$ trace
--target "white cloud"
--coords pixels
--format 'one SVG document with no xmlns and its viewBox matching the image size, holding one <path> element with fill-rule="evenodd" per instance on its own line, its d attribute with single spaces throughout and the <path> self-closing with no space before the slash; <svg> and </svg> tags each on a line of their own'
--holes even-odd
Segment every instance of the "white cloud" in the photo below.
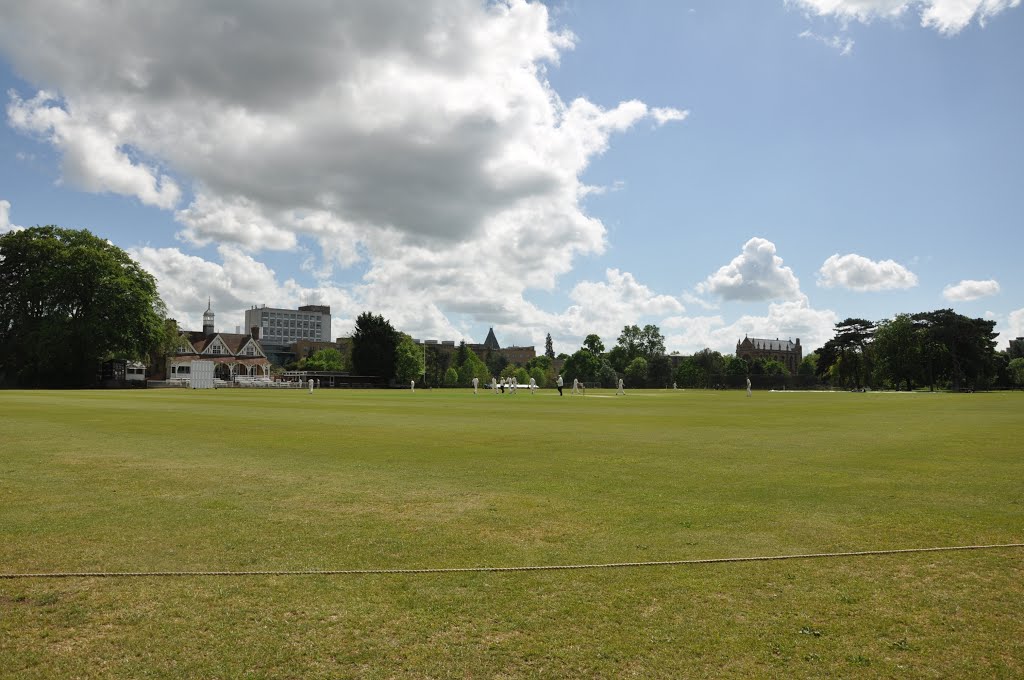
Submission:
<svg viewBox="0 0 1024 680">
<path fill-rule="evenodd" d="M 751 239 L 744 245 L 742 253 L 698 285 L 697 289 L 698 293 L 717 295 L 724 299 L 741 301 L 788 300 L 798 299 L 801 295 L 798 280 L 791 268 L 784 266 L 782 258 L 777 255 L 775 244 L 765 239 L 756 237 Z"/>
<path fill-rule="evenodd" d="M 689 111 L 672 108 L 660 107 L 651 108 L 651 114 L 659 126 L 672 121 L 684 121 L 689 115 Z"/>
<path fill-rule="evenodd" d="M 995 295 L 1000 292 L 1000 287 L 997 281 L 993 280 L 963 280 L 956 284 L 947 285 L 943 290 L 943 297 L 949 301 L 970 301 L 989 296 Z"/>
<path fill-rule="evenodd" d="M 545 71 L 576 38 L 552 25 L 545 4 L 520 0 L 395 0 L 320 2 L 198 4 L 186 1 L 83 4 L 69 0 L 40 0 L 0 5 L 0 49 L 27 81 L 58 94 L 10 95 L 7 118 L 14 129 L 46 139 L 62 154 L 65 179 L 88 190 L 117 192 L 174 212 L 184 245 L 220 244 L 252 254 L 265 249 L 289 251 L 308 261 L 308 243 L 319 243 L 321 263 L 308 262 L 307 269 L 327 279 L 336 267 L 364 266 L 366 275 L 351 297 L 377 310 L 389 309 L 403 327 L 430 337 L 458 332 L 450 318 L 517 325 L 547 318 L 524 299 L 528 289 L 550 289 L 578 255 L 602 253 L 607 230 L 580 205 L 588 191 L 579 178 L 590 162 L 608 148 L 611 137 L 647 119 L 657 126 L 686 119 L 687 111 L 632 100 L 605 107 L 582 98 L 565 103 L 547 82 Z M 265 288 L 246 293 L 246 304 L 264 302 Z M 187 202 L 172 176 L 191 188 Z M 501 276 L 487 258 L 501 256 Z"/>
<path fill-rule="evenodd" d="M 912 288 L 918 284 L 918 277 L 905 267 L 892 260 L 874 261 L 856 254 L 839 255 L 835 253 L 825 261 L 819 271 L 818 285 L 830 288 L 838 286 L 861 292 Z"/>
<path fill-rule="evenodd" d="M 662 328 L 666 336 L 666 347 L 689 354 L 707 347 L 725 353 L 734 353 L 736 343 L 746 336 L 764 338 L 800 339 L 805 355 L 818 348 L 834 335 L 834 325 L 838 319 L 836 313 L 830 310 L 818 310 L 811 308 L 807 298 L 802 296 L 800 299 L 769 304 L 766 316 L 745 315 L 728 325 L 721 316 L 677 317 L 664 320 Z"/>
<path fill-rule="evenodd" d="M 831 16 L 845 21 L 852 20 L 867 23 L 877 18 L 895 20 L 912 10 L 920 14 L 921 25 L 947 35 L 958 33 L 976 19 L 982 27 L 987 20 L 1007 9 L 1019 6 L 1021 0 L 785 0 L 787 4 L 795 5 L 820 16 Z"/>
<path fill-rule="evenodd" d="M 1009 332 L 1010 338 L 1024 337 L 1024 308 L 1023 308 L 1010 312 L 1008 319 Z"/>
<path fill-rule="evenodd" d="M 834 50 L 838 51 L 841 56 L 849 56 L 852 52 L 855 43 L 850 37 L 842 37 L 835 35 L 828 37 L 816 34 L 809 30 L 805 30 L 798 35 L 798 37 L 813 40 L 821 43 Z"/>
<path fill-rule="evenodd" d="M 643 325 L 646 319 L 682 313 L 686 309 L 677 298 L 653 292 L 649 287 L 638 282 L 632 274 L 615 269 L 606 269 L 606 281 L 583 281 L 577 284 L 569 295 L 573 303 L 562 316 L 559 327 L 572 336 L 584 337 L 593 332 L 604 338 L 616 338 L 624 326 L 636 323 Z"/>
<path fill-rule="evenodd" d="M 24 229 L 25 228 L 10 222 L 10 209 L 11 205 L 9 201 L 0 199 L 0 234 Z"/>
<path fill-rule="evenodd" d="M 273 270 L 236 248 L 222 245 L 217 249 L 221 262 L 214 262 L 183 253 L 179 249 L 142 247 L 128 249 L 129 254 L 157 279 L 159 292 L 168 309 L 168 314 L 186 329 L 197 330 L 202 327 L 202 314 L 210 297 L 216 317 L 215 329 L 222 332 L 234 332 L 236 326 L 244 326 L 244 311 L 258 301 L 269 306 L 293 308 L 302 304 L 331 304 L 334 336 L 350 334 L 355 318 L 362 310 L 345 290 L 333 286 L 303 287 L 291 279 L 280 282 Z"/>
<path fill-rule="evenodd" d="M 173 180 L 153 167 L 132 158 L 129 148 L 130 142 L 119 139 L 118 132 L 112 129 L 105 130 L 78 119 L 68 110 L 58 105 L 53 95 L 42 91 L 27 102 L 11 91 L 7 113 L 9 122 L 17 130 L 44 138 L 62 152 L 62 178 L 78 187 L 91 192 L 110 192 L 139 198 L 143 203 L 162 208 L 172 208 L 181 197 L 181 191 Z M 108 112 L 112 120 L 116 116 Z"/>
</svg>

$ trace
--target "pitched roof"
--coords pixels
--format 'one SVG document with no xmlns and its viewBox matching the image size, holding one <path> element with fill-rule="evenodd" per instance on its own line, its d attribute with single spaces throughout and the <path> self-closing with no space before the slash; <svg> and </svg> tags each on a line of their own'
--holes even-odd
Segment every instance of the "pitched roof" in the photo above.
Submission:
<svg viewBox="0 0 1024 680">
<path fill-rule="evenodd" d="M 197 331 L 189 331 L 184 333 L 185 336 L 200 355 L 213 340 L 219 337 L 227 350 L 230 354 L 237 355 L 252 338 L 251 334 L 217 333 L 207 334 Z"/>
<path fill-rule="evenodd" d="M 486 348 L 494 350 L 500 349 L 500 346 L 493 331 L 493 328 L 489 328 L 488 334 L 483 344 Z"/>
<path fill-rule="evenodd" d="M 789 340 L 754 338 L 745 338 L 742 343 L 738 343 L 738 346 L 748 346 L 748 342 L 753 349 L 779 351 L 795 351 L 797 345 L 793 342 Z"/>
</svg>

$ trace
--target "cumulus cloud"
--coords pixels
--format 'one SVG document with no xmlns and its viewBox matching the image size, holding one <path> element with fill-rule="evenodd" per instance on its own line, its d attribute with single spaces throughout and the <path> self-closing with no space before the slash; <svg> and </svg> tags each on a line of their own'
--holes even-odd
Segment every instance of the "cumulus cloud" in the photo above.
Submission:
<svg viewBox="0 0 1024 680">
<path fill-rule="evenodd" d="M 970 301 L 998 294 L 1000 290 L 998 282 L 994 280 L 963 280 L 956 284 L 947 285 L 943 290 L 943 297 L 947 300 L 952 302 L 961 301 Z"/>
<path fill-rule="evenodd" d="M 10 222 L 10 209 L 11 205 L 9 201 L 5 200 L 0 200 L 0 234 L 15 231 L 19 231 L 24 228 Z"/>
<path fill-rule="evenodd" d="M 911 11 L 919 12 L 921 25 L 947 35 L 957 34 L 976 19 L 981 27 L 992 17 L 1008 9 L 1019 6 L 1021 0 L 786 0 L 787 4 L 798 6 L 817 15 L 835 17 L 844 21 L 853 20 L 866 23 L 878 18 L 894 20 Z"/>
<path fill-rule="evenodd" d="M 132 258 L 157 278 L 159 292 L 168 309 L 168 314 L 186 329 L 197 330 L 202 327 L 202 314 L 209 298 L 216 316 L 216 331 L 234 332 L 235 326 L 244 326 L 244 311 L 258 301 L 269 306 L 292 308 L 304 304 L 331 304 L 334 336 L 350 334 L 355 317 L 362 311 L 345 290 L 332 286 L 303 287 L 291 279 L 280 281 L 275 271 L 235 247 L 222 245 L 217 250 L 221 262 L 216 262 L 186 254 L 175 248 L 140 247 L 127 249 Z"/>
<path fill-rule="evenodd" d="M 1008 319 L 1009 333 L 1011 338 L 1024 337 L 1024 308 L 1023 308 L 1010 312 Z"/>
<path fill-rule="evenodd" d="M 27 102 L 11 91 L 7 110 L 8 120 L 14 129 L 44 138 L 62 152 L 62 169 L 63 179 L 82 189 L 93 192 L 110 192 L 139 198 L 143 203 L 162 208 L 172 208 L 178 201 L 182 193 L 176 183 L 165 174 L 160 174 L 156 168 L 132 158 L 124 143 L 119 141 L 117 130 L 103 129 L 76 118 L 72 113 L 55 102 L 55 97 L 47 92 L 41 92 Z M 121 121 L 113 120 L 113 127 L 119 127 Z"/>
<path fill-rule="evenodd" d="M 835 323 L 839 320 L 836 313 L 830 310 L 818 310 L 811 307 L 807 298 L 802 295 L 799 299 L 769 304 L 767 312 L 764 316 L 745 315 L 732 323 L 726 323 L 721 315 L 690 317 L 675 317 L 664 320 L 662 328 L 666 336 L 666 346 L 688 354 L 707 347 L 725 353 L 733 353 L 737 342 L 746 336 L 763 338 L 800 339 L 806 355 L 822 345 L 833 336 Z"/>
<path fill-rule="evenodd" d="M 386 303 L 396 316 L 424 334 L 454 331 L 459 318 L 498 323 L 544 316 L 523 298 L 528 289 L 550 289 L 578 255 L 603 252 L 606 228 L 581 207 L 588 189 L 578 179 L 594 157 L 606 151 L 612 137 L 647 119 L 657 126 L 686 119 L 687 111 L 629 99 L 607 107 L 582 98 L 563 102 L 544 74 L 576 40 L 571 33 L 553 26 L 545 4 L 518 0 L 421 0 L 208 4 L 176 0 L 83 4 L 69 0 L 39 0 L 0 7 L 0 48 L 22 77 L 45 90 L 33 96 L 10 92 L 6 117 L 15 129 L 48 141 L 61 153 L 65 180 L 89 191 L 113 191 L 174 212 L 184 246 L 222 244 L 251 255 L 263 250 L 292 251 L 309 260 L 308 244 L 318 244 L 321 261 L 306 266 L 326 279 L 334 268 L 361 264 L 366 275 L 351 295 L 371 305 Z M 514 265 L 514 276 L 494 277 L 485 259 L 489 252 Z M 247 296 L 259 303 L 261 290 Z"/>
<path fill-rule="evenodd" d="M 615 269 L 607 269 L 605 281 L 583 281 L 577 284 L 569 295 L 573 303 L 564 313 L 562 326 L 572 335 L 582 337 L 593 332 L 604 337 L 617 337 L 625 325 L 640 323 L 645 319 L 653 317 L 660 318 L 685 311 L 683 304 L 675 297 L 656 293 L 647 286 L 637 281 L 633 274 Z"/>
<path fill-rule="evenodd" d="M 783 259 L 776 254 L 776 247 L 774 243 L 762 238 L 755 237 L 750 239 L 743 247 L 742 252 L 727 265 L 723 266 L 696 287 L 699 293 L 719 296 L 725 300 L 740 301 L 793 300 L 801 296 L 798 280 L 791 268 L 783 265 Z"/>
<path fill-rule="evenodd" d="M 825 261 L 819 271 L 818 285 L 829 288 L 841 287 L 860 292 L 912 288 L 918 284 L 918 277 L 906 268 L 892 260 L 874 261 L 856 254 L 839 255 L 835 253 Z"/>
</svg>

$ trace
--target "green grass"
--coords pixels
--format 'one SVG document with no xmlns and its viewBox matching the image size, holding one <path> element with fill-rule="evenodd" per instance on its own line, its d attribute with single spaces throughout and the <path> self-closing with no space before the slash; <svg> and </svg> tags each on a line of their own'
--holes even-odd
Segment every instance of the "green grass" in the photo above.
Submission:
<svg viewBox="0 0 1024 680">
<path fill-rule="evenodd" d="M 832 394 L 632 391 L 622 399 L 605 390 L 560 398 L 552 390 L 508 396 L 422 389 L 409 391 L 260 391 L 0 392 L 0 572 L 354 569 L 584 564 L 1024 542 L 1024 396 L 1020 394 Z M 0 581 L 0 677 L 753 677 L 1024 677 L 1024 549 L 1010 549 L 770 562 L 572 571 L 406 575 L 24 579 Z"/>
</svg>

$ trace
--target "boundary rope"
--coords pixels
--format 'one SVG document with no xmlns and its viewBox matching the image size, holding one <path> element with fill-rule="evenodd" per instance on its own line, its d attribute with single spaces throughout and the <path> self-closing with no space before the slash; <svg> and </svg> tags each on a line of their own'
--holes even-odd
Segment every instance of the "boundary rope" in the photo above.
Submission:
<svg viewBox="0 0 1024 680">
<path fill-rule="evenodd" d="M 345 575 L 396 575 L 542 571 L 600 569 L 713 564 L 870 556 L 915 553 L 1022 548 L 1024 543 L 874 550 L 765 556 L 710 558 L 660 561 L 558 565 L 427 568 L 305 570 L 200 571 L 78 572 L 28 573 L 0 573 L 0 579 L 57 578 L 105 578 L 160 577 L 235 576 L 322 576 Z"/>
</svg>

